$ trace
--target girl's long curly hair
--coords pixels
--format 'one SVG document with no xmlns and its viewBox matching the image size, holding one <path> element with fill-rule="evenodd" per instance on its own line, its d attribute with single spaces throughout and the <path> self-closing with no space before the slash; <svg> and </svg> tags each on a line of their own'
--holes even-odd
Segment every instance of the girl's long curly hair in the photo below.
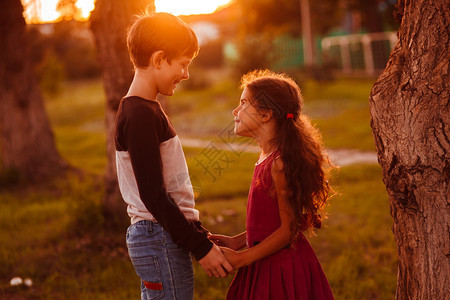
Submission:
<svg viewBox="0 0 450 300">
<path fill-rule="evenodd" d="M 303 99 L 300 89 L 293 79 L 284 74 L 280 74 L 267 70 L 257 70 L 244 75 L 241 80 L 241 88 L 247 88 L 251 96 L 250 103 L 258 109 L 263 111 L 271 110 L 277 126 L 276 130 L 277 134 L 272 143 L 277 146 L 284 166 L 284 170 L 289 192 L 288 202 L 295 217 L 292 227 L 292 239 L 301 231 L 315 228 L 325 216 L 323 209 L 327 201 L 334 193 L 328 181 L 330 171 L 333 167 L 323 149 L 320 133 L 311 123 L 308 117 L 302 114 Z"/>
</svg>

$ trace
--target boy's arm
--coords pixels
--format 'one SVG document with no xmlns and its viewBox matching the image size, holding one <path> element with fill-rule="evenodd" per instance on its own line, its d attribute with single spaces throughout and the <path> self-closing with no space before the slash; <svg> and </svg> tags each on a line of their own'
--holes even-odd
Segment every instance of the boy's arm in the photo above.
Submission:
<svg viewBox="0 0 450 300">
<path fill-rule="evenodd" d="M 163 173 L 160 149 L 160 143 L 157 130 L 159 128 L 157 123 L 145 109 L 136 109 L 128 120 L 124 129 L 126 137 L 125 142 L 129 153 L 141 200 L 149 211 L 170 235 L 176 244 L 193 254 L 198 261 L 208 254 L 213 245 L 207 237 L 207 233 L 199 230 L 195 223 L 188 221 L 168 193 L 164 187 Z"/>
</svg>

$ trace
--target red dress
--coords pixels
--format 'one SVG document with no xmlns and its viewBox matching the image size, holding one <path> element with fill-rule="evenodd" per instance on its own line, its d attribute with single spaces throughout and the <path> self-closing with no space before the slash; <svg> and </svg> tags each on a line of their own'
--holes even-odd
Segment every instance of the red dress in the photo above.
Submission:
<svg viewBox="0 0 450 300">
<path fill-rule="evenodd" d="M 302 232 L 296 243 L 239 270 L 232 282 L 227 295 L 227 300 L 258 300 L 309 299 L 313 300 L 328 299 L 334 299 L 330 286 L 313 250 Z M 246 226 L 247 232 L 247 246 L 251 247 L 265 239 L 281 225 L 276 195 L 272 196 L 271 190 L 273 183 L 271 173 L 271 166 L 277 154 L 273 153 L 263 161 L 256 165 L 248 197 Z"/>
</svg>

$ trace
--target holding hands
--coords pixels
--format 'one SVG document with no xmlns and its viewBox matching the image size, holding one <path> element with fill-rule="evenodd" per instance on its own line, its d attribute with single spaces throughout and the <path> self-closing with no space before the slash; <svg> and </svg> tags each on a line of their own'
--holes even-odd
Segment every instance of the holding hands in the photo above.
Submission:
<svg viewBox="0 0 450 300">
<path fill-rule="evenodd" d="M 227 260 L 233 267 L 235 269 L 241 268 L 246 265 L 246 257 L 245 252 L 236 252 L 246 246 L 246 231 L 236 236 L 232 237 L 219 234 L 211 234 L 209 237 L 210 240 L 218 246 L 220 246 L 220 249 Z"/>
<path fill-rule="evenodd" d="M 201 266 L 207 274 L 209 276 L 215 276 L 216 278 L 223 277 L 221 278 L 227 277 L 229 273 L 233 272 L 233 267 L 227 260 L 222 253 L 221 249 L 216 245 L 214 244 L 208 254 L 198 261 Z"/>
</svg>

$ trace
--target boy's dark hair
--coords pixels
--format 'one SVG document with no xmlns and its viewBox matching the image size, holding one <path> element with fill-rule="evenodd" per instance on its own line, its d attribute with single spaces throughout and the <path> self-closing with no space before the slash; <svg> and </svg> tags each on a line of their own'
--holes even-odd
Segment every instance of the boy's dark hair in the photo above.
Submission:
<svg viewBox="0 0 450 300">
<path fill-rule="evenodd" d="M 183 56 L 194 57 L 197 55 L 199 48 L 197 37 L 191 27 L 177 17 L 168 13 L 155 13 L 138 15 L 136 20 L 128 30 L 127 39 L 127 45 L 131 60 L 135 68 L 145 68 L 149 66 L 150 58 L 155 51 L 163 50 L 165 54 L 168 62 L 177 57 Z"/>
</svg>

